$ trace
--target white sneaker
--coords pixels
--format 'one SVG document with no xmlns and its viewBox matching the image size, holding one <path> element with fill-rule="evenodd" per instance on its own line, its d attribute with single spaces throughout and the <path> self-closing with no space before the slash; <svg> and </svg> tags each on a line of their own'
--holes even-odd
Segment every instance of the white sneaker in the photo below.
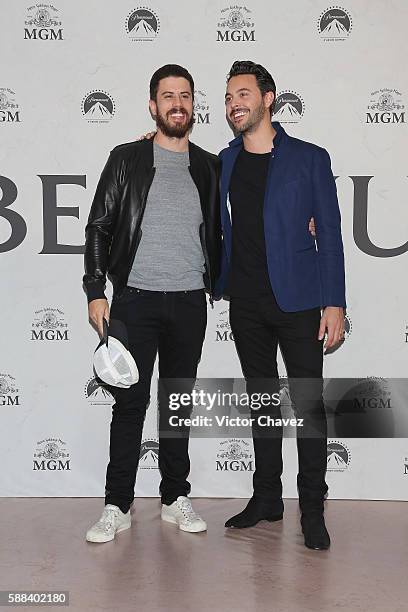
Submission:
<svg viewBox="0 0 408 612">
<path fill-rule="evenodd" d="M 130 509 L 125 515 L 116 505 L 106 504 L 100 520 L 89 529 L 86 534 L 86 540 L 90 542 L 97 542 L 101 543 L 110 541 L 114 539 L 116 533 L 130 528 L 131 524 Z"/>
<path fill-rule="evenodd" d="M 205 531 L 207 530 L 207 523 L 193 510 L 191 502 L 189 498 L 184 496 L 179 496 L 176 501 L 169 505 L 162 504 L 161 516 L 162 520 L 172 523 L 177 524 L 181 530 L 195 533 Z"/>
</svg>

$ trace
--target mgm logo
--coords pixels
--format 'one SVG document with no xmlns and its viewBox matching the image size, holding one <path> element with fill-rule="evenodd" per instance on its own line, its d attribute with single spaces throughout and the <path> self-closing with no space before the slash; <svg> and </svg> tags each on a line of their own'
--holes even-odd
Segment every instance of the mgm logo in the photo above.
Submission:
<svg viewBox="0 0 408 612">
<path fill-rule="evenodd" d="M 21 122 L 18 107 L 18 105 L 15 101 L 15 93 L 11 89 L 5 88 L 0 88 L 0 122 L 14 123 Z"/>
<path fill-rule="evenodd" d="M 194 117 L 196 125 L 200 125 L 204 124 L 207 125 L 211 123 L 210 118 L 210 109 L 206 98 L 206 94 L 200 90 L 194 90 Z"/>
<path fill-rule="evenodd" d="M 216 337 L 216 342 L 222 341 L 227 342 L 225 341 L 234 340 L 229 320 L 229 313 L 228 309 L 220 312 L 219 315 L 219 319 L 217 324 Z"/>
<path fill-rule="evenodd" d="M 224 42 L 242 42 L 255 41 L 255 34 L 254 23 L 251 16 L 252 12 L 246 6 L 230 6 L 221 10 L 221 17 L 218 23 L 217 36 L 217 41 Z"/>
<path fill-rule="evenodd" d="M 70 454 L 66 450 L 66 443 L 60 439 L 52 438 L 48 438 L 37 443 L 37 448 L 34 454 L 33 471 L 70 471 Z"/>
<path fill-rule="evenodd" d="M 380 377 L 370 376 L 363 379 L 351 390 L 354 397 L 353 406 L 355 410 L 364 413 L 370 409 L 392 409 L 391 398 L 391 391 L 390 391 L 387 379 Z"/>
<path fill-rule="evenodd" d="M 402 101 L 402 94 L 395 89 L 384 88 L 379 90 L 372 92 L 370 102 L 367 108 L 366 119 L 366 124 L 376 124 L 380 123 L 389 124 L 401 124 L 405 123 L 405 106 Z"/>
<path fill-rule="evenodd" d="M 6 374 L 0 373 L 0 406 L 20 406 L 19 390 L 17 387 L 15 378 L 10 375 Z"/>
<path fill-rule="evenodd" d="M 25 22 L 24 35 L 24 39 L 29 40 L 63 40 L 63 29 L 60 27 L 63 22 L 59 21 L 58 10 L 54 6 L 45 4 L 38 4 L 32 6 L 27 9 L 28 15 Z"/>
<path fill-rule="evenodd" d="M 32 325 L 31 336 L 31 340 L 39 341 L 54 341 L 69 340 L 68 331 L 68 326 L 65 322 L 64 318 L 64 314 L 59 308 L 45 308 L 35 312 L 34 321 Z"/>
<path fill-rule="evenodd" d="M 220 443 L 220 448 L 217 454 L 216 467 L 216 471 L 243 471 L 254 472 L 254 462 L 252 458 L 251 448 L 249 443 L 242 439 L 229 439 Z"/>
</svg>

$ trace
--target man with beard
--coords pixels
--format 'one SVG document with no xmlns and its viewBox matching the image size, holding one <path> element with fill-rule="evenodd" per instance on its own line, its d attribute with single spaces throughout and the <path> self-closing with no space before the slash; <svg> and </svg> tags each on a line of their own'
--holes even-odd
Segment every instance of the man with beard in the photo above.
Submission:
<svg viewBox="0 0 408 612">
<path fill-rule="evenodd" d="M 113 539 L 116 533 L 130 527 L 130 506 L 133 501 L 144 419 L 149 398 L 152 372 L 157 352 L 159 356 L 159 376 L 171 382 L 173 392 L 184 383 L 183 393 L 193 387 L 201 352 L 207 320 L 205 288 L 212 302 L 215 280 L 219 272 L 221 241 L 218 183 L 219 179 L 219 159 L 189 141 L 189 134 L 193 124 L 194 81 L 188 71 L 179 65 L 166 65 L 156 71 L 150 81 L 150 111 L 156 121 L 157 131 L 154 139 L 119 145 L 112 150 L 97 187 L 86 228 L 85 267 L 84 283 L 89 303 L 89 319 L 102 335 L 103 319 L 120 320 L 127 328 L 130 349 L 139 370 L 139 381 L 128 389 L 112 388 L 115 400 L 110 431 L 110 458 L 106 475 L 105 506 L 100 520 L 87 531 L 86 539 L 92 542 L 105 542 Z M 162 505 L 161 518 L 188 532 L 206 531 L 206 522 L 193 510 L 189 497 L 190 485 L 187 479 L 190 467 L 188 451 L 189 427 L 173 427 L 169 433 L 168 402 L 159 401 L 160 434 L 158 462 L 162 478 L 160 488 Z M 113 298 L 110 312 L 104 293 L 107 272 L 113 284 Z"/>
<path fill-rule="evenodd" d="M 276 86 L 269 72 L 262 66 L 249 61 L 236 61 L 228 74 L 225 99 L 227 119 L 237 136 L 220 155 L 222 163 L 221 186 L 221 209 L 223 236 L 222 274 L 216 293 L 230 296 L 230 324 L 249 392 L 279 393 L 279 379 L 276 360 L 278 344 L 286 366 L 296 416 L 304 419 L 304 428 L 297 432 L 299 471 L 297 479 L 302 528 L 306 546 L 313 549 L 327 549 L 331 543 L 324 519 L 324 499 L 328 488 L 325 481 L 327 454 L 327 425 L 322 396 L 323 342 L 327 330 L 326 350 L 343 338 L 345 298 L 344 262 L 340 217 L 335 184 L 327 151 L 317 146 L 288 136 L 280 124 L 271 121 L 276 95 Z M 253 480 L 253 496 L 243 511 L 226 522 L 226 527 L 241 528 L 253 526 L 261 520 L 275 521 L 283 518 L 282 483 L 282 429 L 262 427 L 260 417 L 266 414 L 279 417 L 280 410 L 272 408 L 252 412 L 254 447 L 256 468 Z M 307 229 L 311 215 L 315 219 L 316 243 Z"/>
</svg>

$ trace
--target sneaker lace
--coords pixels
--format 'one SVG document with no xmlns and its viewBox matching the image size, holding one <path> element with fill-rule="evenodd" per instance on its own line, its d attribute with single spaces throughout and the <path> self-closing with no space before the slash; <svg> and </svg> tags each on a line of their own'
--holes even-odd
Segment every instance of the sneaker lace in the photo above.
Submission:
<svg viewBox="0 0 408 612">
<path fill-rule="evenodd" d="M 193 521 L 201 518 L 199 516 L 193 509 L 191 503 L 189 500 L 182 500 L 184 501 L 179 501 L 178 500 L 177 505 L 179 509 L 182 513 L 185 518 L 189 521 Z"/>
<path fill-rule="evenodd" d="M 116 518 L 118 517 L 119 512 L 117 509 L 113 508 L 105 508 L 102 515 L 101 519 L 99 522 L 100 526 L 106 531 L 109 531 L 114 523 Z"/>
</svg>

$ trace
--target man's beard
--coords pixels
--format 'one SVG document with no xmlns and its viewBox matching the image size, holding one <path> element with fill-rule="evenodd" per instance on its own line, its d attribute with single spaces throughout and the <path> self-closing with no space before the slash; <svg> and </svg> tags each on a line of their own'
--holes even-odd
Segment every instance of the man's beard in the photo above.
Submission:
<svg viewBox="0 0 408 612">
<path fill-rule="evenodd" d="M 261 104 L 252 111 L 250 111 L 246 121 L 243 123 L 237 126 L 233 123 L 228 116 L 228 121 L 234 132 L 234 133 L 239 134 L 250 133 L 256 130 L 256 129 L 261 122 L 265 114 L 266 110 L 262 102 Z"/>
<path fill-rule="evenodd" d="M 190 132 L 193 126 L 194 122 L 194 118 L 193 113 L 190 118 L 186 123 L 180 124 L 171 125 L 167 118 L 160 114 L 159 110 L 155 118 L 157 128 L 166 136 L 170 138 L 183 138 L 186 134 Z M 175 112 L 183 112 L 185 116 L 189 117 L 186 112 L 179 109 L 171 109 L 167 114 L 167 116 Z"/>
</svg>

